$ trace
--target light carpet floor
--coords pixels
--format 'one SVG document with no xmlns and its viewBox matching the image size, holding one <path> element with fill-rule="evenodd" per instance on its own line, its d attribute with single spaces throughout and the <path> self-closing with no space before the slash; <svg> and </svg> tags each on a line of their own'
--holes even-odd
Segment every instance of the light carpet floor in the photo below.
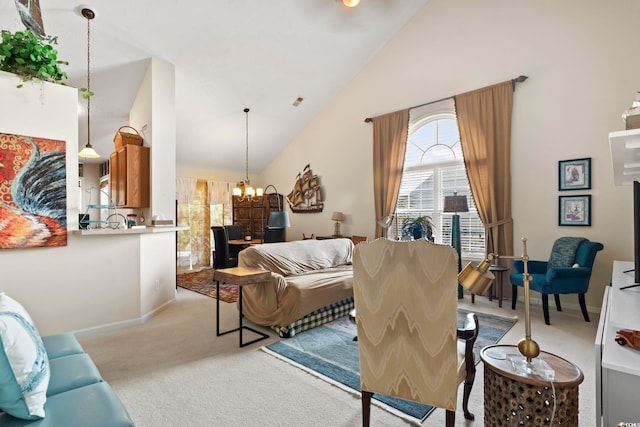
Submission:
<svg viewBox="0 0 640 427">
<path fill-rule="evenodd" d="M 86 352 L 90 354 L 106 380 L 114 387 L 138 427 L 206 426 L 361 426 L 361 400 L 346 392 L 263 352 L 258 348 L 281 339 L 269 329 L 270 338 L 240 349 L 236 333 L 215 337 L 215 299 L 179 288 L 176 294 L 176 301 L 144 324 L 129 328 L 77 336 Z M 580 427 L 595 426 L 595 360 L 594 345 L 598 315 L 593 313 L 590 323 L 585 323 L 579 311 L 565 309 L 561 314 L 551 308 L 551 326 L 544 325 L 540 306 L 532 305 L 532 335 L 543 351 L 554 353 L 571 361 L 582 369 L 585 378 L 579 389 Z M 466 295 L 458 307 L 503 316 L 517 316 L 521 319 L 500 342 L 515 345 L 524 335 L 524 306 L 521 302 L 515 311 L 510 310 L 510 302 L 503 302 L 503 308 L 483 297 L 477 297 L 474 305 Z M 483 426 L 483 366 L 480 362 L 470 401 L 470 409 L 476 416 L 475 422 L 464 420 L 461 407 L 462 392 L 460 388 L 456 426 Z M 373 407 L 371 417 L 374 426 L 406 426 L 411 424 L 377 407 Z M 221 330 L 233 329 L 237 324 L 237 304 L 221 303 Z M 427 426 L 444 426 L 444 410 L 438 409 L 421 424 Z M 252 337 L 248 331 L 244 339 Z"/>
</svg>

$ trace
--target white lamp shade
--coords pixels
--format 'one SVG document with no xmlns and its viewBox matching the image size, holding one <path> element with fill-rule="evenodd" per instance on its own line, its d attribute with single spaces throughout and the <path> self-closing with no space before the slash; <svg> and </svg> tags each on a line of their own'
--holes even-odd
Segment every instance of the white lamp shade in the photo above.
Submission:
<svg viewBox="0 0 640 427">
<path fill-rule="evenodd" d="M 79 157 L 84 158 L 100 158 L 100 156 L 91 145 L 91 144 L 87 143 L 87 144 L 78 154 Z"/>
<path fill-rule="evenodd" d="M 331 219 L 333 221 L 344 221 L 344 214 L 341 212 L 333 212 Z"/>
</svg>

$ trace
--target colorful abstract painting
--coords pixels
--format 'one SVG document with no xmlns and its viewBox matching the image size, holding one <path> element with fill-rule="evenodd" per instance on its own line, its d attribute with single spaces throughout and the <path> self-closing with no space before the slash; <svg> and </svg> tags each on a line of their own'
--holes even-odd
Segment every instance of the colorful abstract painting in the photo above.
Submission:
<svg viewBox="0 0 640 427">
<path fill-rule="evenodd" d="M 67 246 L 66 181 L 66 154 L 64 141 L 0 133 L 0 249 L 7 249 L 61 246 Z"/>
</svg>

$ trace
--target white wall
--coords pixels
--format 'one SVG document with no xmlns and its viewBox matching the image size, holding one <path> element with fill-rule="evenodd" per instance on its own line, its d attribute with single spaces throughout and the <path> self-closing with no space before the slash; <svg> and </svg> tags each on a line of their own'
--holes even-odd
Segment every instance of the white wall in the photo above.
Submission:
<svg viewBox="0 0 640 427">
<path fill-rule="evenodd" d="M 15 75 L 0 73 L 0 132 L 42 137 L 67 141 L 67 183 L 68 245 L 64 247 L 2 250 L 0 254 L 2 273 L 0 289 L 21 302 L 29 311 L 43 335 L 65 331 L 76 331 L 138 323 L 172 301 L 175 296 L 175 233 L 116 235 L 77 235 L 70 232 L 78 228 L 78 193 L 77 189 L 78 167 L 78 98 L 77 89 L 55 84 L 27 85 L 20 90 L 15 87 L 19 81 Z M 151 146 L 153 137 L 156 143 L 152 149 L 152 211 L 160 210 L 173 218 L 175 194 L 175 130 L 173 65 L 157 61 L 150 61 L 150 81 L 142 85 L 132 117 L 132 124 L 148 123 L 148 142 Z M 157 117 L 154 128 L 150 124 Z"/>
<path fill-rule="evenodd" d="M 42 334 L 81 329 L 139 318 L 138 267 L 128 263 L 128 259 L 136 259 L 139 252 L 135 237 L 126 236 L 94 238 L 78 237 L 69 232 L 67 246 L 63 247 L 20 249 L 8 249 L 0 251 L 0 264 L 2 268 L 1 290 L 19 301 L 27 308 Z M 54 84 L 27 84 L 21 89 L 16 88 L 18 77 L 0 71 L 0 132 L 41 137 L 66 141 L 68 230 L 77 229 L 78 219 L 78 193 L 77 189 L 78 167 L 77 147 L 78 131 L 78 96 L 75 88 Z"/>
<path fill-rule="evenodd" d="M 166 219 L 173 219 L 175 224 L 175 151 L 176 131 L 175 108 L 175 74 L 173 65 L 157 59 L 150 59 L 148 68 L 130 111 L 130 124 L 137 129 L 143 129 L 144 145 L 151 147 L 151 208 L 143 210 L 149 226 L 154 215 L 161 215 Z M 140 258 L 140 313 L 148 313 L 172 300 L 175 295 L 176 256 L 175 251 L 175 233 L 141 235 Z"/>
<path fill-rule="evenodd" d="M 182 165 L 176 165 L 176 176 L 181 177 L 188 177 L 206 180 L 211 180 L 232 182 L 236 183 L 244 179 L 246 175 L 237 171 L 214 169 L 207 169 Z M 253 187 L 261 186 L 266 186 L 259 182 L 257 175 L 249 174 L 249 178 Z"/>
<path fill-rule="evenodd" d="M 374 235 L 374 219 L 372 176 L 372 127 L 362 119 L 443 98 L 507 80 L 524 73 L 530 79 L 519 85 L 514 95 L 512 161 L 514 248 L 520 252 L 520 237 L 527 236 L 531 259 L 547 259 L 554 239 L 564 235 L 583 236 L 603 243 L 606 249 L 597 256 L 587 303 L 593 310 L 600 307 L 604 287 L 610 282 L 612 259 L 632 259 L 632 225 L 631 188 L 613 186 L 607 132 L 623 129 L 620 114 L 629 107 L 640 85 L 640 56 L 634 53 L 640 4 L 633 0 L 620 0 L 613 3 L 594 0 L 515 2 L 508 0 L 456 0 L 431 0 L 317 118 L 313 120 L 260 175 L 260 181 L 274 183 L 283 194 L 289 192 L 297 173 L 308 163 L 320 177 L 326 196 L 325 211 L 320 214 L 292 214 L 288 239 L 307 233 L 324 234 L 332 231 L 331 212 L 338 210 L 347 215 L 342 234 Z M 558 192 L 558 160 L 592 157 L 592 190 L 575 192 Z M 558 227 L 558 195 L 592 194 L 592 227 Z M 566 305 L 577 304 L 576 296 L 567 296 Z"/>
</svg>

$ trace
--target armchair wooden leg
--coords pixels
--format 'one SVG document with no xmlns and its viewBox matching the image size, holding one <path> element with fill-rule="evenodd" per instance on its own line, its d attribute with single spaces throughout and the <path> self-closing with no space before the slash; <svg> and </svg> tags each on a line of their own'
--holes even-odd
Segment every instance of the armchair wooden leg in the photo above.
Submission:
<svg viewBox="0 0 640 427">
<path fill-rule="evenodd" d="M 478 336 L 479 330 L 479 322 L 476 314 L 469 314 L 466 319 L 463 330 L 458 329 L 458 337 L 465 340 L 465 366 L 466 376 L 464 381 L 463 398 L 463 407 L 465 420 L 474 420 L 475 416 L 468 410 L 468 402 L 475 379 L 476 373 L 475 359 L 473 351 L 473 348 Z"/>
<path fill-rule="evenodd" d="M 512 310 L 515 310 L 516 306 L 517 296 L 517 288 L 519 288 L 515 285 L 512 285 Z"/>
<path fill-rule="evenodd" d="M 560 298 L 559 294 L 554 294 L 555 303 L 556 305 L 557 311 L 561 312 L 562 310 L 560 299 Z"/>
<path fill-rule="evenodd" d="M 362 416 L 362 427 L 370 427 L 370 413 L 372 393 L 365 391 L 361 392 Z"/>
<path fill-rule="evenodd" d="M 545 323 L 546 325 L 550 325 L 549 316 L 549 311 L 548 294 L 542 294 L 542 299 L 543 311 Z"/>
<path fill-rule="evenodd" d="M 454 427 L 455 425 L 455 411 L 446 410 L 446 427 Z"/>
<path fill-rule="evenodd" d="M 475 377 L 475 372 L 473 372 L 472 376 L 468 375 L 464 382 L 463 401 L 463 407 L 464 415 L 465 419 L 470 420 L 474 420 L 475 418 L 474 414 L 469 411 L 468 407 L 468 403 L 471 392 Z"/>
<path fill-rule="evenodd" d="M 578 296 L 579 298 L 579 302 L 583 316 L 586 322 L 590 322 L 589 316 L 586 308 L 585 295 L 584 293 L 580 293 Z"/>
</svg>

